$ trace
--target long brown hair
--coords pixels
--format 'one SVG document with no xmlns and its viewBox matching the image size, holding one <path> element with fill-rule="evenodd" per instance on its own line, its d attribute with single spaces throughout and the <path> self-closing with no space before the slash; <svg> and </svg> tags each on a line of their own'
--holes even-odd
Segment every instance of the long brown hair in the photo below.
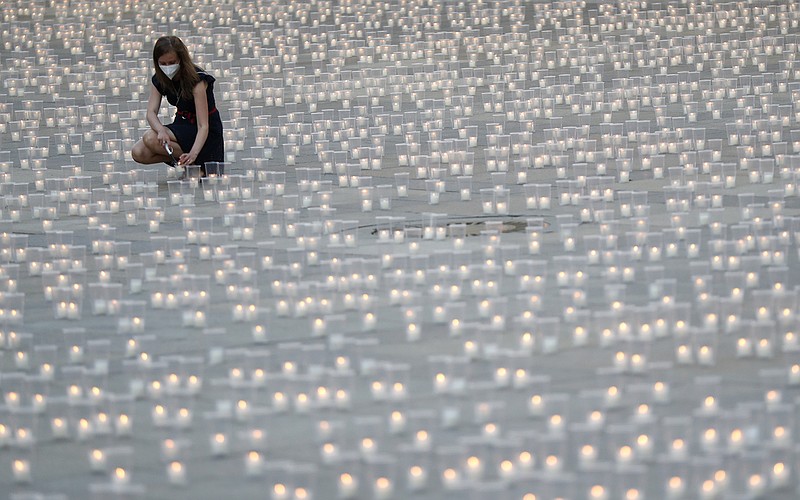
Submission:
<svg viewBox="0 0 800 500">
<path fill-rule="evenodd" d="M 201 81 L 187 48 L 180 38 L 173 36 L 162 36 L 156 41 L 153 51 L 153 58 L 156 77 L 161 84 L 163 88 L 173 90 L 181 98 L 189 100 L 193 100 L 193 88 Z M 170 79 L 160 68 L 158 61 L 163 55 L 170 52 L 174 52 L 179 60 L 180 66 L 179 70 L 174 79 Z"/>
</svg>

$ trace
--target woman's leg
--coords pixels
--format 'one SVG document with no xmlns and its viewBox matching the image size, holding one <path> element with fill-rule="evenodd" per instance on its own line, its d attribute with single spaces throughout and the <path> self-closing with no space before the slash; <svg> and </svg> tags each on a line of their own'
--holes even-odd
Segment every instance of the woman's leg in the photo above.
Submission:
<svg viewBox="0 0 800 500">
<path fill-rule="evenodd" d="M 139 163 L 144 164 L 166 163 L 170 165 L 173 161 L 167 153 L 164 145 L 160 143 L 156 133 L 152 130 L 147 130 L 142 137 L 133 147 L 131 153 L 133 160 Z M 172 131 L 168 129 L 170 137 L 170 145 L 173 151 L 173 156 L 177 159 L 183 152 Z"/>
</svg>

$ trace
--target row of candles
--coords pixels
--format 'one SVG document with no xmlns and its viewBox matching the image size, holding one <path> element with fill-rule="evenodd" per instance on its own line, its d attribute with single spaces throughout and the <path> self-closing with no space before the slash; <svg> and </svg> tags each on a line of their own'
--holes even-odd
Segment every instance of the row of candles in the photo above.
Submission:
<svg viewBox="0 0 800 500">
<path fill-rule="evenodd" d="M 783 324 L 791 323 L 794 317 L 793 312 L 794 293 L 785 290 L 780 275 L 784 260 L 775 258 L 781 250 L 771 252 L 764 250 L 761 255 L 741 256 L 734 252 L 726 260 L 727 267 L 718 267 L 719 255 L 713 250 L 710 265 L 698 261 L 697 271 L 710 275 L 711 271 L 726 270 L 725 278 L 733 280 L 729 285 L 730 296 L 716 297 L 705 292 L 706 285 L 704 276 L 698 275 L 700 305 L 712 304 L 712 310 L 722 301 L 731 301 L 727 320 L 729 330 L 739 323 L 730 323 L 731 314 L 737 322 L 742 316 L 741 305 L 744 292 L 751 290 L 756 302 L 753 310 L 756 321 L 761 322 L 775 320 Z M 474 279 L 477 274 L 497 274 L 498 282 L 516 276 L 518 291 L 527 291 L 531 277 L 543 283 L 547 277 L 542 274 L 531 276 L 528 269 L 537 262 L 521 257 L 522 247 L 499 244 L 499 234 L 488 231 L 483 235 L 488 238 L 483 249 L 485 262 L 474 262 L 476 255 L 466 253 L 467 261 L 462 264 L 457 273 L 446 279 L 451 299 L 459 299 L 463 285 L 471 285 L 463 290 L 479 294 L 485 292 L 482 281 Z M 631 256 L 629 252 L 608 250 L 587 241 L 587 255 L 555 259 L 556 270 L 551 276 L 559 287 L 585 287 L 586 279 L 596 274 L 593 270 L 602 260 L 606 265 L 599 274 L 612 279 L 621 270 L 621 276 L 614 281 L 631 284 L 635 278 L 638 258 L 634 258 L 632 264 L 617 270 L 617 257 Z M 84 293 L 86 268 L 84 264 L 62 270 L 37 271 L 47 262 L 29 260 L 27 264 L 31 275 L 43 276 L 43 290 L 45 299 L 54 303 L 56 317 L 79 318 Z M 273 268 L 272 263 L 276 256 L 271 251 L 258 257 L 256 253 L 243 253 L 235 259 L 225 254 L 232 248 L 216 247 L 223 253 L 215 252 L 215 282 L 219 285 L 236 276 L 251 282 L 260 271 L 256 259 L 260 259 L 260 270 L 270 274 L 287 269 L 281 266 Z M 132 265 L 126 255 L 115 256 L 106 254 L 108 264 L 98 272 L 98 282 L 90 284 L 89 291 L 94 298 L 93 307 L 94 314 L 117 314 L 120 306 L 138 308 L 134 303 L 121 301 L 121 288 L 110 283 L 110 267 L 115 264 L 125 271 Z M 396 269 L 395 278 L 411 277 L 416 285 L 429 284 L 431 271 L 427 259 L 416 259 L 415 269 L 405 270 L 396 267 L 395 260 L 403 264 L 409 256 L 391 250 L 381 256 L 380 267 L 386 270 Z M 22 295 L 15 294 L 17 278 L 14 272 L 14 278 L 6 281 L 6 291 L 13 293 L 4 300 L 10 307 L 2 312 L 6 320 L 21 321 Z M 291 276 L 298 277 L 302 275 L 304 264 L 320 270 L 317 261 L 310 261 L 306 256 L 316 254 L 316 246 L 297 252 L 288 269 Z M 142 254 L 152 272 L 149 280 L 155 277 L 157 266 L 166 262 L 164 251 Z M 171 304 L 165 290 L 151 297 L 151 307 L 177 307 L 178 303 L 173 296 Z M 464 236 L 457 236 L 457 229 L 465 230 L 466 226 L 458 224 L 450 227 L 456 251 L 463 244 Z M 663 248 L 654 240 L 648 247 L 648 262 L 658 262 L 653 256 Z M 186 265 L 185 251 L 177 248 L 172 250 L 174 262 Z M 568 251 L 574 250 L 576 238 L 566 237 L 563 248 Z M 199 293 L 207 298 L 210 291 L 207 277 L 204 289 L 192 291 L 192 297 Z M 282 293 L 282 280 L 272 280 L 272 292 Z M 719 318 L 714 315 L 704 318 L 706 326 L 715 327 Z M 754 248 L 759 238 L 742 239 L 745 251 L 750 242 Z M 532 243 L 539 243 L 536 229 L 528 233 Z M 757 289 L 764 276 L 770 288 L 765 290 Z M 447 234 L 443 226 L 431 232 L 431 238 L 441 230 L 443 236 Z M 336 281 L 339 271 L 331 267 L 333 274 L 327 279 Z M 419 241 L 409 243 L 409 251 L 418 248 Z M 651 299 L 658 299 L 658 289 L 651 290 Z M 398 241 L 396 233 L 392 238 L 387 233 L 385 241 Z M 572 275 L 576 272 L 581 275 L 580 283 L 574 280 Z M 251 319 L 257 315 L 251 306 L 243 305 L 251 310 Z M 641 248 L 634 238 L 632 249 Z M 662 236 L 658 233 L 640 233 L 649 236 Z M 303 237 L 303 242 L 310 243 L 315 239 Z M 668 300 L 673 295 L 668 293 L 661 300 Z M 211 253 L 211 247 L 203 246 L 206 252 Z M 137 311 L 136 317 L 141 317 L 144 311 Z M 71 252 L 74 247 L 61 245 Z M 103 262 L 103 257 L 97 257 L 95 262 Z M 289 310 L 279 309 L 280 316 Z M 775 266 L 760 270 L 764 265 Z M 132 274 L 131 279 L 141 280 Z M 203 251 L 198 256 L 203 261 Z M 240 313 L 247 314 L 240 306 Z M 670 257 L 670 246 L 666 254 Z M 258 302 L 256 295 L 253 304 Z M 740 267 L 739 261 L 746 265 Z"/>
<path fill-rule="evenodd" d="M 735 165 L 716 161 L 703 161 L 701 170 L 688 158 L 681 160 L 681 166 L 665 168 L 663 155 L 643 155 L 640 161 L 642 170 L 650 170 L 655 178 L 663 178 L 668 170 L 673 187 L 688 186 L 694 190 L 698 184 L 707 185 L 698 179 L 698 173 L 711 174 L 710 188 L 732 188 L 736 186 L 737 169 Z M 421 165 L 410 166 L 408 170 L 416 172 L 416 178 L 430 181 L 438 179 L 439 183 L 427 182 L 431 203 L 436 204 L 438 197 L 445 189 L 445 171 L 456 180 L 447 182 L 458 185 L 462 200 L 469 200 L 473 173 L 473 163 L 452 162 L 449 167 Z M 796 189 L 793 179 L 795 169 L 785 163 L 786 154 L 779 155 L 777 165 L 774 158 L 754 158 L 740 159 L 738 170 L 746 172 L 751 183 L 773 184 L 777 167 L 785 196 L 794 196 Z M 508 162 L 498 164 L 491 161 L 486 166 L 493 175 L 493 183 L 496 188 L 510 188 L 516 185 L 526 185 L 530 169 L 551 164 L 551 155 L 523 156 L 514 161 L 513 172 Z M 237 175 L 224 178 L 225 188 L 213 186 L 199 190 L 205 200 L 254 199 L 257 192 L 262 200 L 268 200 L 271 192 L 253 185 L 254 170 L 247 170 L 244 177 Z M 67 205 L 69 215 L 87 215 L 90 193 L 102 193 L 96 189 L 53 185 L 47 188 L 43 175 L 46 169 L 37 168 L 36 190 L 56 193 L 58 202 Z M 338 173 L 338 187 L 360 187 L 359 177 L 366 169 L 358 163 L 327 163 L 323 161 L 322 173 Z M 111 170 L 103 174 L 106 183 L 114 187 L 107 194 L 111 197 L 99 209 L 117 212 L 121 209 L 119 194 L 133 196 L 136 185 L 126 182 Z M 198 190 L 197 176 L 190 176 L 187 182 L 170 182 L 169 205 L 190 204 Z M 580 195 L 586 186 L 589 168 L 595 169 L 596 176 L 603 177 L 608 169 L 607 162 L 579 163 L 572 174 Z M 634 165 L 634 158 L 624 157 L 618 159 L 612 152 L 608 161 L 617 171 L 617 182 L 628 182 Z M 25 191 L 8 201 L 16 201 L 17 209 L 11 214 L 19 218 L 19 208 L 43 206 L 45 199 L 28 193 L 26 187 Z M 319 180 L 297 180 L 300 193 L 307 191 L 318 192 L 323 182 Z M 398 197 L 405 198 L 408 187 L 400 174 L 395 175 Z M 525 208 L 549 209 L 550 203 L 531 204 L 530 199 Z M 557 167 L 558 179 L 568 180 L 566 167 Z M 428 154 L 412 157 L 417 160 L 434 158 Z M 302 195 L 299 200 L 311 200 L 312 195 Z M 442 159 L 437 156 L 436 164 L 443 164 Z M 560 205 L 566 204 L 562 194 Z M 400 155 L 399 160 L 402 166 L 404 156 Z M 389 208 L 384 201 L 380 208 Z M 603 197 L 608 201 L 608 194 L 604 192 Z M 570 158 L 567 154 L 556 158 Z M 582 165 L 583 174 L 578 172 Z M 68 177 L 65 181 L 78 178 Z M 217 184 L 213 178 L 211 184 Z"/>
<path fill-rule="evenodd" d="M 746 413 L 726 412 L 719 408 L 713 395 L 704 397 L 695 417 L 670 417 L 655 425 L 649 424 L 659 421 L 650 414 L 655 408 L 648 404 L 629 405 L 635 409 L 631 426 L 617 426 L 615 444 L 602 439 L 607 410 L 615 406 L 617 387 L 609 386 L 605 404 L 586 412 L 586 424 L 566 420 L 563 395 L 538 393 L 530 398 L 530 415 L 542 419 L 548 434 L 527 431 L 521 437 L 531 446 L 506 444 L 488 403 L 477 402 L 475 410 L 483 423 L 480 441 L 464 437 L 464 444 L 451 451 L 441 445 L 432 448 L 429 440 L 436 435 L 438 424 L 426 427 L 440 417 L 427 411 L 418 424 L 412 424 L 415 412 L 392 410 L 384 430 L 395 436 L 410 435 L 410 449 L 427 454 L 430 449 L 443 456 L 454 453 L 455 463 L 446 459 L 436 468 L 426 461 L 410 463 L 405 485 L 409 492 L 437 487 L 431 473 L 440 474 L 439 485 L 447 490 L 456 489 L 488 479 L 492 474 L 487 468 L 495 467 L 498 478 L 509 481 L 522 481 L 532 472 L 558 476 L 571 470 L 587 471 L 610 460 L 617 464 L 617 472 L 658 459 L 656 469 L 668 474 L 672 465 L 685 464 L 705 456 L 714 459 L 721 447 L 738 457 L 724 465 L 715 459 L 717 480 L 712 486 L 705 481 L 694 485 L 708 491 L 701 498 L 711 498 L 734 487 L 720 476 L 740 465 L 748 467 L 747 482 L 737 485 L 751 493 L 784 488 L 792 484 L 793 458 L 791 433 L 794 408 L 778 405 L 764 417 L 774 423 L 767 430 L 770 435 L 768 446 L 777 453 L 767 457 L 758 453 L 748 466 L 745 450 L 762 441 Z M 318 427 L 323 464 L 343 471 L 339 477 L 339 495 L 348 499 L 359 491 L 360 468 L 348 462 L 349 452 L 343 450 L 334 430 L 342 427 L 328 420 L 319 420 Z M 182 443 L 167 437 L 161 444 L 168 480 L 177 485 L 186 484 L 186 464 L 182 460 Z M 255 443 L 263 439 L 263 431 L 252 429 L 249 433 L 251 450 L 245 453 L 245 474 L 262 477 L 271 465 Z M 367 430 L 355 443 L 359 455 L 369 463 L 381 456 L 385 437 L 377 440 L 383 432 L 378 429 L 378 435 Z M 213 432 L 209 436 L 209 452 L 214 457 L 230 456 L 229 433 Z M 663 493 L 670 498 L 680 498 L 690 477 L 683 474 L 665 476 Z M 93 448 L 88 454 L 91 471 L 108 472 L 108 456 L 115 453 L 114 449 Z M 13 460 L 12 469 L 16 482 L 29 482 L 31 478 L 30 460 L 25 457 Z M 391 468 L 374 483 L 377 489 L 385 490 L 399 480 L 394 458 L 390 458 Z M 111 481 L 118 486 L 129 484 L 130 468 L 123 466 L 111 469 Z M 659 381 L 651 385 L 656 402 L 669 401 L 668 386 Z M 16 428 L 14 439 L 17 447 L 27 448 L 28 429 Z M 122 413 L 118 419 L 117 436 L 126 436 L 130 430 L 128 417 Z M 51 422 L 55 439 L 65 438 L 63 419 L 57 417 Z M 286 479 L 274 482 L 276 498 L 284 498 Z M 441 414 L 443 425 L 457 425 L 457 419 L 444 418 L 446 412 Z M 154 420 L 160 413 L 160 404 L 153 409 Z M 8 438 L 9 429 L 3 425 L 2 437 Z M 79 428 L 87 428 L 91 425 L 82 420 Z M 771 390 L 766 398 L 775 398 Z M 512 438 L 516 432 L 512 430 L 507 437 Z M 477 446 L 474 452 L 464 449 Z M 572 437 L 566 439 L 568 427 Z M 705 416 L 715 416 L 710 422 Z"/>
</svg>

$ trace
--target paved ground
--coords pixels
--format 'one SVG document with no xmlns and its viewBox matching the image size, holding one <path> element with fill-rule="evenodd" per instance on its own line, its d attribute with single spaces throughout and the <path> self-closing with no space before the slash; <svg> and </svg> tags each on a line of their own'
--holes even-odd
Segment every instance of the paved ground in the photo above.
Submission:
<svg viewBox="0 0 800 500">
<path fill-rule="evenodd" d="M 797 175 L 800 127 L 796 1 L 707 4 L 692 2 L 591 3 L 569 2 L 306 2 L 78 3 L 8 2 L 2 5 L 0 135 L 3 203 L 0 266 L 0 491 L 12 498 L 322 498 L 796 498 L 797 410 Z M 228 160 L 223 177 L 181 183 L 163 166 L 137 166 L 125 154 L 142 132 L 154 39 L 173 32 L 188 42 L 196 61 L 217 76 L 216 95 L 226 124 Z"/>
</svg>

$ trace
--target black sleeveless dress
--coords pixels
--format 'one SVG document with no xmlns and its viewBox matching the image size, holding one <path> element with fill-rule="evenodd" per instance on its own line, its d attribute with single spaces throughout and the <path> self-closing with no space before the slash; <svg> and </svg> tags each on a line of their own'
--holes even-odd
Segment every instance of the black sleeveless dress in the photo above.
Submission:
<svg viewBox="0 0 800 500">
<path fill-rule="evenodd" d="M 189 152 L 193 146 L 197 133 L 196 110 L 194 100 L 180 97 L 173 91 L 162 87 L 155 75 L 152 78 L 152 82 L 161 95 L 166 97 L 169 103 L 177 108 L 173 123 L 166 125 L 174 134 L 183 152 Z M 224 148 L 223 127 L 220 114 L 216 107 L 213 89 L 215 78 L 200 68 L 196 67 L 199 77 L 208 84 L 206 91 L 208 101 L 209 123 L 209 132 L 205 143 L 194 164 L 204 166 L 206 162 L 225 162 Z"/>
</svg>

